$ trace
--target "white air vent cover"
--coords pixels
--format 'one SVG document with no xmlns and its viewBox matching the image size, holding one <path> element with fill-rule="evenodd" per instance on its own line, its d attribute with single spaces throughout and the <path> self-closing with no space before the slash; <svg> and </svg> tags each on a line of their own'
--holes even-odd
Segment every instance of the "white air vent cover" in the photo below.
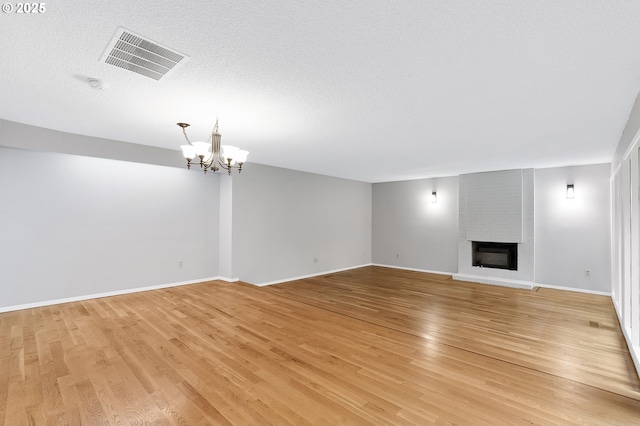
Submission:
<svg viewBox="0 0 640 426">
<path fill-rule="evenodd" d="M 190 58 L 189 57 L 174 50 L 147 39 L 124 28 L 119 27 L 100 60 L 102 62 L 125 69 L 156 80 L 159 80 L 174 71 Z"/>
</svg>

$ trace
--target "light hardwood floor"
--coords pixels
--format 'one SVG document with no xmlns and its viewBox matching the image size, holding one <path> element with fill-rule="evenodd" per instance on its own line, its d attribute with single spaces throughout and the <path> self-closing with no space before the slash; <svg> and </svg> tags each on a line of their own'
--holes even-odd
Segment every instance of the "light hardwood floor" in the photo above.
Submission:
<svg viewBox="0 0 640 426">
<path fill-rule="evenodd" d="M 0 418 L 6 425 L 35 424 L 413 424 L 640 424 L 640 382 L 633 368 L 610 298 L 544 289 L 528 291 L 452 281 L 449 277 L 375 267 L 370 267 L 262 288 L 240 283 L 211 282 L 0 314 Z"/>
</svg>

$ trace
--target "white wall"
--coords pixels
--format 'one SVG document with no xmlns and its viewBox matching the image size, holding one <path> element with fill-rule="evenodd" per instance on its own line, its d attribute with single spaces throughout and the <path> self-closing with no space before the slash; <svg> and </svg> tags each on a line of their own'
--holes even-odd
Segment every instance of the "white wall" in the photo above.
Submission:
<svg viewBox="0 0 640 426">
<path fill-rule="evenodd" d="M 261 284 L 371 263 L 371 184 L 249 163 L 244 168 L 241 175 L 233 176 L 233 276 L 250 283 Z"/>
<path fill-rule="evenodd" d="M 466 199 L 464 204 L 467 210 L 466 233 L 464 237 L 468 241 L 511 243 L 523 243 L 523 189 L 524 173 L 523 169 L 478 173 L 465 175 L 464 180 L 466 184 L 465 193 Z"/>
<path fill-rule="evenodd" d="M 373 220 L 372 251 L 373 263 L 378 264 L 438 272 L 453 273 L 457 271 L 458 205 L 458 176 L 440 178 L 373 184 Z M 437 194 L 437 203 L 431 203 L 430 197 L 434 190 Z"/>
<path fill-rule="evenodd" d="M 36 152 L 0 147 L 0 308 L 185 281 L 216 276 L 218 272 L 218 177 L 177 168 L 54 153 Z"/>
<path fill-rule="evenodd" d="M 537 283 L 549 285 L 609 293 L 611 288 L 610 273 L 610 217 L 609 186 L 610 164 L 605 164 L 542 169 L 535 170 L 535 279 Z M 575 184 L 575 199 L 566 199 L 566 188 L 568 184 Z M 588 276 L 586 269 L 591 270 Z"/>
<path fill-rule="evenodd" d="M 219 176 L 219 246 L 218 268 L 220 276 L 231 281 L 236 278 L 233 274 L 233 261 L 232 257 L 233 237 L 233 177 L 222 172 Z"/>
</svg>

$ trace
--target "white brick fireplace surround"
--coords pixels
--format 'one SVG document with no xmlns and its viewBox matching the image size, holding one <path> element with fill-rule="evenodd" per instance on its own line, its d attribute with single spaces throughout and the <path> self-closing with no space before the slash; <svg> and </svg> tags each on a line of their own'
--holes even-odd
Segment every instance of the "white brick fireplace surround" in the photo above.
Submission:
<svg viewBox="0 0 640 426">
<path fill-rule="evenodd" d="M 453 279 L 522 288 L 532 288 L 534 283 L 534 169 L 529 169 L 512 170 L 461 175 L 459 183 L 459 226 L 458 249 L 458 273 L 453 275 Z M 511 270 L 472 266 L 472 241 L 504 243 L 518 243 L 518 263 L 517 270 Z"/>
</svg>

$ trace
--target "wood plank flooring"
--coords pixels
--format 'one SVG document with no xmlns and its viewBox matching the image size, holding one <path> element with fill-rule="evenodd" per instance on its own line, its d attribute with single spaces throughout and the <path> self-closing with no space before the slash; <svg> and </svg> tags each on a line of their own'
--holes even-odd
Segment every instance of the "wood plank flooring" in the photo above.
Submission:
<svg viewBox="0 0 640 426">
<path fill-rule="evenodd" d="M 262 288 L 240 283 L 211 282 L 0 314 L 0 422 L 9 425 L 34 424 L 183 424 L 559 424 L 640 424 L 640 386 L 609 298 L 547 289 L 528 291 L 459 282 L 443 276 L 375 267 L 369 267 Z"/>
</svg>

